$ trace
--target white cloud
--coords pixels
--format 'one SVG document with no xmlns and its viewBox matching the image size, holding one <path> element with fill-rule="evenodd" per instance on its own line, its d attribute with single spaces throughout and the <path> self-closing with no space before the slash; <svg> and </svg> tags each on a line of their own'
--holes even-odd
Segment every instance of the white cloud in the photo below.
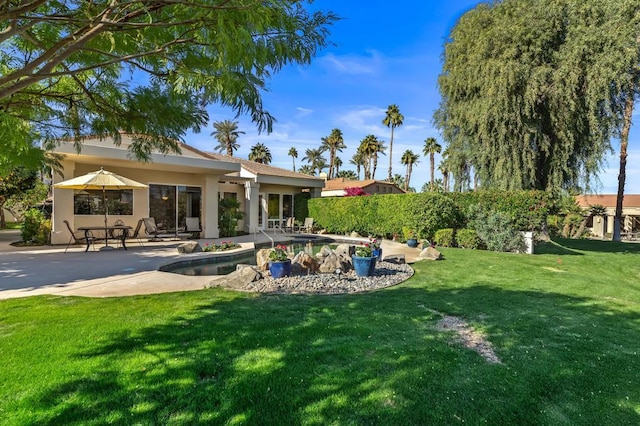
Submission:
<svg viewBox="0 0 640 426">
<path fill-rule="evenodd" d="M 308 108 L 300 107 L 296 107 L 297 112 L 298 111 L 295 115 L 295 118 L 298 119 L 305 117 L 312 114 L 315 111 L 313 110 Z"/>
<path fill-rule="evenodd" d="M 344 74 L 358 75 L 363 74 L 378 74 L 384 63 L 384 59 L 376 50 L 368 50 L 369 56 L 365 56 L 352 54 L 340 56 L 330 53 L 318 59 L 318 63 L 331 70 Z"/>
</svg>

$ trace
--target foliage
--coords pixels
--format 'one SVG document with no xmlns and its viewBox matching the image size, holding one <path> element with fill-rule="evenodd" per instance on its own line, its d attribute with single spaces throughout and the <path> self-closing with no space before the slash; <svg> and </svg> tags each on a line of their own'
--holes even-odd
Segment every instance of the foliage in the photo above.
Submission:
<svg viewBox="0 0 640 426">
<path fill-rule="evenodd" d="M 27 189 L 26 191 L 15 194 L 7 199 L 5 207 L 14 217 L 20 223 L 23 219 L 24 215 L 27 210 L 43 203 L 44 203 L 48 194 L 48 186 L 38 179 L 35 183 L 35 186 L 31 189 Z"/>
<path fill-rule="evenodd" d="M 366 244 L 362 245 L 356 246 L 355 251 L 355 256 L 360 257 L 373 257 L 373 249 L 370 244 Z"/>
<path fill-rule="evenodd" d="M 256 145 L 252 146 L 249 155 L 248 159 L 255 162 L 263 164 L 270 164 L 272 160 L 272 156 L 270 151 L 268 147 L 262 143 L 257 143 Z"/>
<path fill-rule="evenodd" d="M 458 226 L 462 219 L 461 213 L 458 207 L 451 198 L 446 195 L 438 193 L 418 193 L 414 195 L 414 201 L 410 205 L 408 222 L 410 227 L 416 231 L 418 238 L 426 238 L 431 240 L 438 229 L 447 228 L 453 228 Z"/>
<path fill-rule="evenodd" d="M 218 252 L 230 250 L 242 247 L 240 245 L 232 241 L 222 241 L 219 243 L 205 243 L 202 249 L 205 252 Z"/>
<path fill-rule="evenodd" d="M 332 12 L 309 12 L 306 1 L 231 2 L 219 0 L 205 0 L 196 2 L 106 1 L 69 0 L 63 1 L 5 2 L 0 13 L 0 76 L 0 137 L 4 146 L 7 134 L 18 149 L 13 151 L 0 150 L 0 164 L 10 157 L 9 152 L 21 152 L 33 148 L 34 135 L 47 139 L 70 138 L 81 148 L 83 134 L 114 138 L 119 143 L 121 131 L 137 136 L 129 149 L 134 157 L 145 160 L 153 150 L 179 152 L 178 142 L 188 129 L 198 130 L 208 122 L 205 104 L 217 103 L 232 108 L 237 114 L 248 114 L 261 130 L 271 131 L 273 118 L 264 108 L 261 93 L 272 75 L 289 64 L 308 64 L 320 49 L 328 45 L 328 27 L 338 19 Z"/>
<path fill-rule="evenodd" d="M 23 167 L 18 167 L 5 174 L 0 174 L 0 228 L 4 228 L 6 225 L 4 214 L 4 207 L 8 200 L 12 197 L 20 194 L 35 187 L 38 177 L 36 173 Z"/>
<path fill-rule="evenodd" d="M 374 134 L 369 134 L 362 139 L 357 150 L 359 157 L 358 161 L 360 162 L 364 170 L 364 180 L 375 179 L 376 169 L 377 169 L 378 155 L 383 154 L 386 149 L 382 141 L 380 141 Z"/>
<path fill-rule="evenodd" d="M 294 216 L 296 219 L 296 221 L 302 222 L 306 217 L 310 217 L 309 212 L 308 205 L 308 201 L 310 198 L 310 193 L 306 192 L 301 192 L 303 193 L 298 193 L 294 195 Z"/>
<path fill-rule="evenodd" d="M 280 262 L 288 260 L 287 247 L 283 245 L 278 245 L 269 251 L 269 259 L 272 261 L 280 261 Z"/>
<path fill-rule="evenodd" d="M 242 219 L 243 213 L 239 211 L 241 206 L 239 201 L 234 198 L 225 198 L 218 201 L 218 224 L 220 231 L 220 237 L 226 237 L 235 236 L 238 223 L 238 220 Z"/>
<path fill-rule="evenodd" d="M 437 246 L 442 247 L 456 247 L 456 233 L 454 229 L 450 228 L 442 229 L 436 231 L 434 236 L 433 241 Z"/>
<path fill-rule="evenodd" d="M 464 228 L 466 229 L 457 229 L 455 236 L 457 246 L 461 248 L 472 249 L 479 249 L 483 248 L 483 244 L 477 232 L 473 229 Z"/>
<path fill-rule="evenodd" d="M 336 174 L 336 178 L 343 178 L 347 180 L 357 180 L 358 176 L 356 174 L 353 170 L 341 170 Z"/>
<path fill-rule="evenodd" d="M 33 243 L 39 245 L 49 244 L 51 229 L 51 221 L 45 217 L 44 213 L 39 209 L 32 208 L 25 212 L 24 219 L 21 230 L 21 235 L 23 243 Z"/>
<path fill-rule="evenodd" d="M 214 149 L 220 152 L 224 152 L 229 156 L 233 156 L 233 154 L 239 147 L 237 140 L 241 134 L 245 134 L 245 132 L 238 130 L 238 122 L 229 120 L 225 120 L 218 122 L 213 122 L 214 131 L 210 134 L 218 141 L 218 145 Z"/>
<path fill-rule="evenodd" d="M 328 151 L 329 155 L 329 166 L 328 179 L 331 179 L 335 177 L 335 173 L 333 173 L 337 170 L 336 163 L 337 157 L 337 153 L 342 151 L 346 147 L 343 136 L 342 131 L 337 128 L 333 128 L 329 136 L 321 138 L 322 143 L 321 148 L 322 151 Z"/>
<path fill-rule="evenodd" d="M 410 150 L 406 150 L 402 155 L 401 160 L 401 164 L 406 165 L 406 171 L 403 188 L 405 191 L 409 191 L 410 181 L 412 174 L 413 166 L 419 162 L 418 160 L 419 156 Z"/>
<path fill-rule="evenodd" d="M 524 240 L 522 234 L 514 226 L 508 215 L 500 211 L 490 210 L 486 210 L 479 206 L 471 206 L 469 210 L 470 224 L 487 247 L 487 250 L 505 252 L 517 251 L 521 252 L 525 250 Z"/>
<path fill-rule="evenodd" d="M 443 100 L 434 120 L 448 143 L 450 166 L 458 184 L 468 179 L 470 165 L 484 188 L 560 190 L 587 187 L 601 167 L 603 159 L 610 151 L 610 139 L 619 129 L 630 80 L 638 62 L 637 28 L 638 24 L 637 3 L 612 0 L 587 0 L 583 1 L 551 0 L 544 1 L 513 0 L 481 4 L 463 15 L 452 30 L 445 47 L 443 69 L 439 79 L 439 87 Z"/>
<path fill-rule="evenodd" d="M 382 121 L 382 125 L 383 124 L 391 129 L 391 133 L 389 147 L 389 163 L 388 176 L 387 180 L 391 181 L 393 173 L 392 166 L 393 143 L 394 139 L 394 129 L 402 125 L 404 120 L 404 116 L 400 113 L 399 108 L 396 104 L 392 104 L 388 106 L 385 115 L 385 117 Z"/>
</svg>

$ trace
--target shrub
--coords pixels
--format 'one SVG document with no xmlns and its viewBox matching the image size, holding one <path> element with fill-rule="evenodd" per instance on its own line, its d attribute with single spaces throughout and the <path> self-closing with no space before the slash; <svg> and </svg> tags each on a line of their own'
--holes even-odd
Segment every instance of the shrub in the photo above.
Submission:
<svg viewBox="0 0 640 426">
<path fill-rule="evenodd" d="M 456 231 L 455 239 L 458 247 L 472 249 L 479 249 L 483 248 L 482 240 L 481 240 L 476 231 L 477 230 L 465 228 Z"/>
<path fill-rule="evenodd" d="M 437 246 L 446 247 L 455 247 L 456 245 L 455 237 L 455 233 L 454 229 L 450 228 L 441 229 L 436 232 L 434 236 L 434 242 Z"/>
<path fill-rule="evenodd" d="M 422 193 L 417 195 L 416 200 L 409 206 L 409 224 L 413 230 L 417 232 L 419 238 L 425 238 L 432 240 L 437 229 L 454 228 L 459 224 L 461 217 L 459 210 L 451 198 L 446 195 L 437 193 Z"/>
<path fill-rule="evenodd" d="M 475 228 L 480 238 L 486 245 L 488 250 L 505 252 L 514 251 L 523 251 L 526 249 L 522 235 L 514 226 L 506 213 L 498 211 L 486 211 L 478 206 L 471 206 L 469 213 L 470 222 L 471 226 Z"/>
<path fill-rule="evenodd" d="M 34 208 L 27 210 L 24 216 L 24 221 L 21 230 L 22 241 L 26 243 L 33 243 L 41 245 L 48 244 L 49 242 L 51 230 L 51 221 L 45 218 L 44 213 L 39 209 Z"/>
</svg>

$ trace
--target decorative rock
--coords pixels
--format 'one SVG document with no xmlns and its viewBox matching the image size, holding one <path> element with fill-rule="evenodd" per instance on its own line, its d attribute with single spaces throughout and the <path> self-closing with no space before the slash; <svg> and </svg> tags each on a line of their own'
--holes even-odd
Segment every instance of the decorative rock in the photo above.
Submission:
<svg viewBox="0 0 640 426">
<path fill-rule="evenodd" d="M 197 241 L 191 241 L 179 245 L 177 248 L 178 253 L 181 254 L 188 254 L 192 253 L 201 252 L 203 251 L 201 246 L 200 245 Z"/>
<path fill-rule="evenodd" d="M 209 288 L 214 287 L 220 287 L 237 290 L 242 290 L 251 283 L 261 278 L 262 276 L 260 272 L 255 268 L 250 266 L 248 267 L 244 267 L 229 274 L 220 279 L 212 280 L 208 285 Z"/>
<path fill-rule="evenodd" d="M 325 257 L 323 262 L 319 265 L 319 273 L 334 273 L 338 269 L 343 269 L 343 265 L 339 256 L 332 252 L 329 256 Z"/>
<path fill-rule="evenodd" d="M 424 249 L 423 249 L 419 256 L 418 255 L 418 259 L 435 260 L 442 260 L 443 258 L 441 253 L 433 247 L 428 247 Z"/>
<path fill-rule="evenodd" d="M 261 249 L 256 252 L 256 264 L 258 268 L 259 271 L 266 271 L 268 270 L 269 258 L 269 254 L 271 250 L 272 249 Z"/>
<path fill-rule="evenodd" d="M 313 257 L 308 254 L 304 252 L 300 252 L 292 259 L 292 275 L 300 275 L 312 273 L 317 273 L 319 266 L 317 261 Z"/>
<path fill-rule="evenodd" d="M 384 258 L 384 261 L 387 262 L 394 264 L 404 264 L 406 263 L 405 256 L 404 254 L 397 254 L 393 255 L 390 255 Z"/>
<path fill-rule="evenodd" d="M 333 251 L 328 245 L 324 245 L 316 255 L 317 258 L 322 259 L 326 258 L 327 257 L 333 253 Z"/>
<path fill-rule="evenodd" d="M 350 259 L 351 255 L 355 254 L 355 246 L 354 246 L 347 244 L 339 244 L 334 251 L 337 255 L 342 256 L 343 256 Z"/>
<path fill-rule="evenodd" d="M 350 237 L 353 238 L 362 238 L 362 236 L 356 232 L 354 230 L 352 233 L 351 231 Z"/>
</svg>

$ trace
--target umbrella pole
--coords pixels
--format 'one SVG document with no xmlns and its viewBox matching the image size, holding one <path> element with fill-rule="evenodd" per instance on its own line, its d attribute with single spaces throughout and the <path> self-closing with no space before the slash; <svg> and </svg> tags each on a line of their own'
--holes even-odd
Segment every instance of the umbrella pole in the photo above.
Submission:
<svg viewBox="0 0 640 426">
<path fill-rule="evenodd" d="M 106 191 L 104 185 L 103 188 L 103 203 L 105 211 L 104 223 L 105 231 L 105 246 L 102 250 L 107 250 L 111 249 L 111 248 L 108 243 L 109 234 L 108 229 L 108 208 L 106 200 Z"/>
</svg>

